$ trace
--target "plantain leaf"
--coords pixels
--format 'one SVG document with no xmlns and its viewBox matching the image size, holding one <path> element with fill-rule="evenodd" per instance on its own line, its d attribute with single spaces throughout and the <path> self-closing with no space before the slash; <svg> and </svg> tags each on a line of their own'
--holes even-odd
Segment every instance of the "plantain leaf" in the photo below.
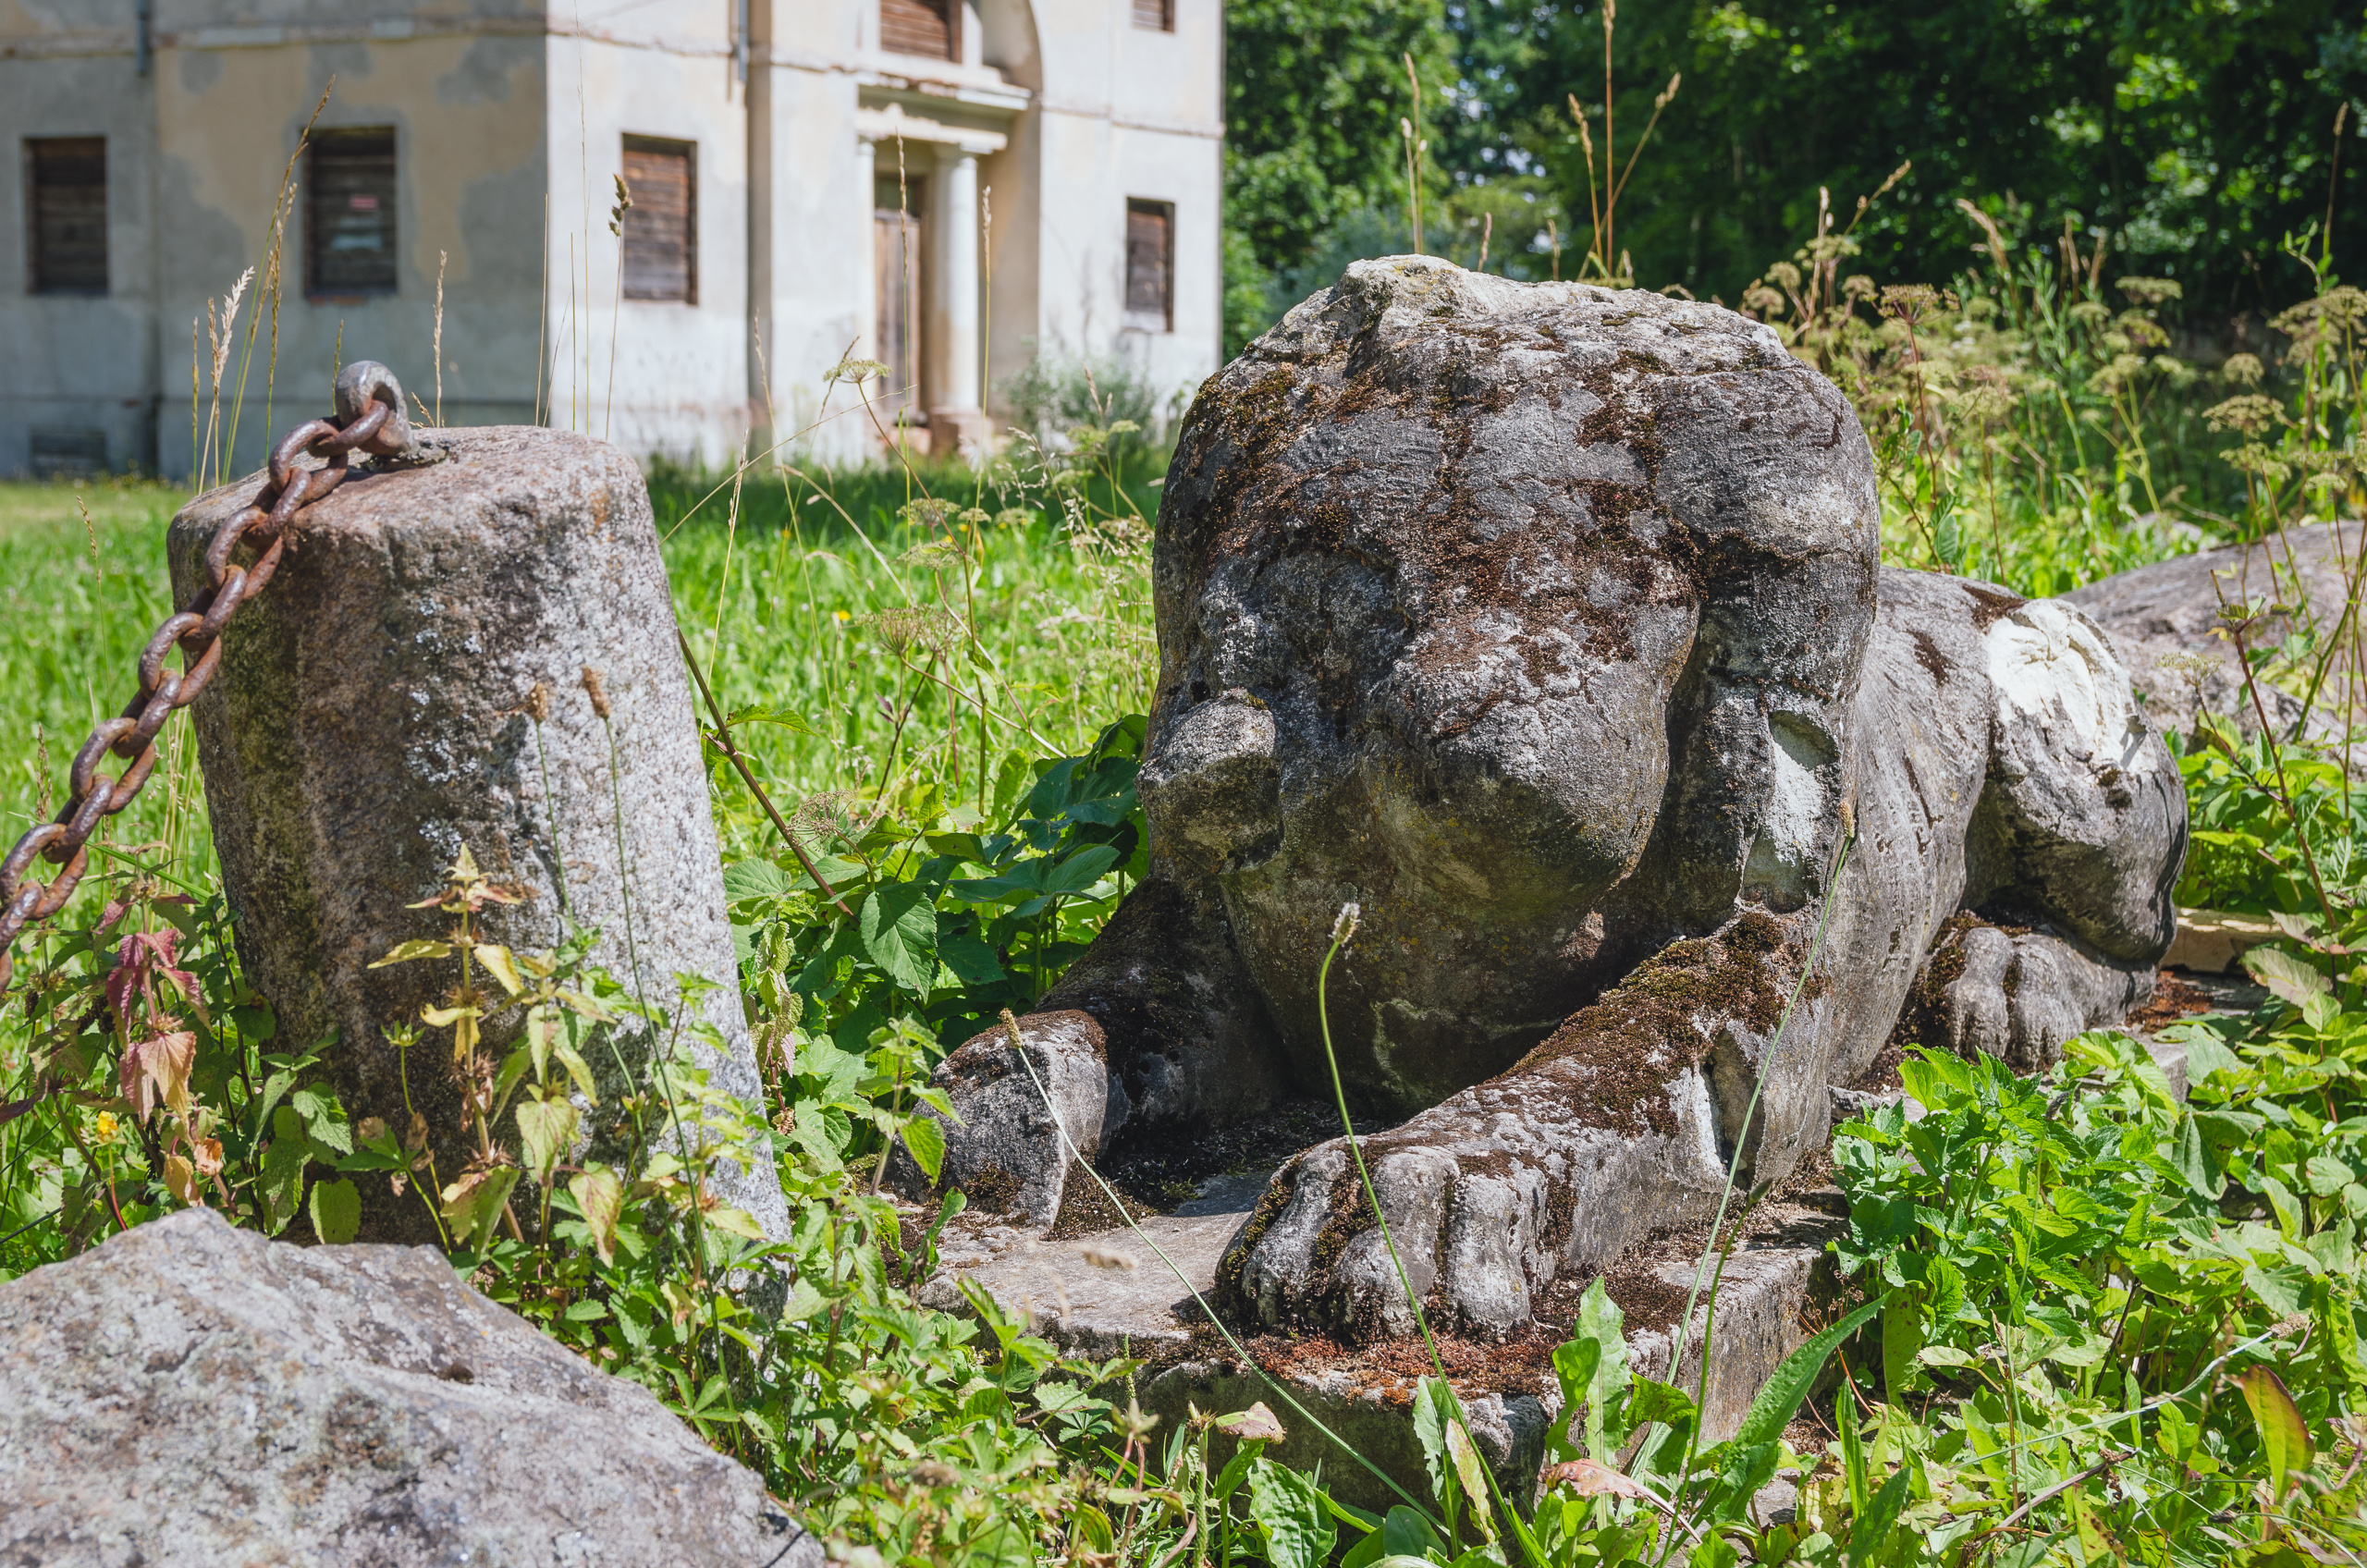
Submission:
<svg viewBox="0 0 2367 1568">
<path fill-rule="evenodd" d="M 1777 1440 L 1815 1381 L 1826 1360 L 1839 1344 L 1883 1309 L 1883 1299 L 1862 1305 L 1843 1320 L 1811 1338 L 1785 1358 L 1751 1403 L 1732 1441 L 1737 1450 Z"/>
<path fill-rule="evenodd" d="M 2308 1470 L 2314 1457 L 2306 1425 L 2291 1395 L 2277 1375 L 2264 1365 L 2253 1365 L 2236 1379 L 2259 1429 L 2270 1469 L 2272 1493 L 2281 1505 L 2291 1477 Z"/>
</svg>

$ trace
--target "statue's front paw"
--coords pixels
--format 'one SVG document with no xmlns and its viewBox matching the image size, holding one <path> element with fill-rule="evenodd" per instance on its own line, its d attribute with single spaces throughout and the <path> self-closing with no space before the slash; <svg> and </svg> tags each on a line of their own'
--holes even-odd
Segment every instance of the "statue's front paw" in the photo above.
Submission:
<svg viewBox="0 0 2367 1568">
<path fill-rule="evenodd" d="M 2013 931 L 1963 918 L 1949 924 L 1927 958 L 1913 998 L 1916 1031 L 1924 1042 L 1968 1057 L 1975 1051 L 2002 1059 L 2018 1072 L 2036 1072 L 2062 1059 L 2064 1041 L 2091 1028 L 2115 1024 L 2152 993 L 2155 973 L 2150 965 L 2116 964 L 2072 939 L 2044 930 Z"/>
<path fill-rule="evenodd" d="M 940 1121 L 945 1136 L 944 1159 L 935 1191 L 963 1191 L 972 1211 L 1038 1230 L 1049 1229 L 1060 1214 L 1073 1149 L 1091 1160 L 1126 1118 L 1128 1107 L 1122 1084 L 1108 1070 L 1102 1031 L 1090 1016 L 1078 1011 L 1027 1015 L 1017 1023 L 1027 1051 L 1024 1062 L 1006 1028 L 999 1027 L 975 1036 L 941 1062 L 931 1082 L 951 1100 L 955 1116 Z M 930 1186 L 900 1148 L 896 1173 L 906 1191 Z"/>
<path fill-rule="evenodd" d="M 1543 1202 L 1543 1182 L 1516 1168 L 1501 1174 L 1471 1170 L 1448 1148 L 1427 1145 L 1366 1143 L 1365 1153 L 1389 1231 L 1385 1238 L 1344 1140 L 1311 1150 L 1284 1167 L 1230 1246 L 1219 1268 L 1220 1308 L 1259 1328 L 1323 1331 L 1352 1341 L 1412 1335 L 1417 1328 L 1412 1301 L 1421 1300 L 1435 1327 L 1490 1340 L 1517 1332 L 1531 1321 L 1529 1286 Z"/>
</svg>

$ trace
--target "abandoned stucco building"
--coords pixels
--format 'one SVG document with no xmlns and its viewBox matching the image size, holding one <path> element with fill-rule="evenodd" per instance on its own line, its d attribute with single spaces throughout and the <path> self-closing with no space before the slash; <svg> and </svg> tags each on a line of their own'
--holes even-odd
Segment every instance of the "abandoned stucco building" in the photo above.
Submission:
<svg viewBox="0 0 2367 1568">
<path fill-rule="evenodd" d="M 1124 355 L 1160 390 L 1189 386 L 1217 368 L 1220 337 L 1221 0 L 0 0 L 0 127 L 11 153 L 0 203 L 0 473 L 100 467 L 190 472 L 192 372 L 211 419 L 214 367 L 204 318 L 251 266 L 223 378 L 223 428 L 246 366 L 232 470 L 260 461 L 268 430 L 323 406 L 336 359 L 383 359 L 428 406 L 437 403 L 436 294 L 442 282 L 441 415 L 448 424 L 541 421 L 606 435 L 630 448 L 722 464 L 750 435 L 831 461 L 862 459 L 900 419 L 931 447 L 966 446 L 1004 413 L 999 389 L 1035 355 Z M 828 373 L 848 357 L 889 364 L 872 410 Z M 276 223 L 281 234 L 278 310 L 262 298 Z M 632 199 L 612 232 L 617 176 Z"/>
</svg>

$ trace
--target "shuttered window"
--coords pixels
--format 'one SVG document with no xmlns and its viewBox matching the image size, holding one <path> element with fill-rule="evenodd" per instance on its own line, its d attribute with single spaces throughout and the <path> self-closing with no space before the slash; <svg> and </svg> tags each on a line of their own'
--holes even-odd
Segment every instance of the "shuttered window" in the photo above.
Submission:
<svg viewBox="0 0 2367 1568">
<path fill-rule="evenodd" d="M 887 52 L 940 59 L 959 59 L 958 0 L 880 0 L 881 47 Z"/>
<path fill-rule="evenodd" d="M 307 293 L 318 297 L 350 297 L 396 293 L 399 275 L 395 129 L 390 128 L 315 130 L 307 155 Z"/>
<path fill-rule="evenodd" d="M 632 300 L 696 301 L 696 196 L 695 144 L 628 135 L 623 141 L 623 171 L 632 203 L 625 214 L 621 234 L 624 296 Z"/>
<path fill-rule="evenodd" d="M 876 321 L 875 357 L 887 367 L 884 382 L 869 389 L 875 401 L 888 410 L 903 410 L 907 425 L 919 419 L 916 302 L 920 294 L 923 238 L 920 221 L 900 207 L 885 204 L 897 197 L 893 186 L 884 183 L 875 213 Z"/>
<path fill-rule="evenodd" d="M 1174 0 L 1132 0 L 1134 24 L 1141 29 L 1170 32 L 1174 31 Z"/>
<path fill-rule="evenodd" d="M 56 138 L 27 141 L 31 291 L 37 294 L 104 295 L 108 290 L 105 170 L 105 146 L 104 138 Z"/>
<path fill-rule="evenodd" d="M 1125 325 L 1159 331 L 1171 331 L 1172 272 L 1172 206 L 1169 203 L 1134 200 L 1127 203 Z"/>
</svg>

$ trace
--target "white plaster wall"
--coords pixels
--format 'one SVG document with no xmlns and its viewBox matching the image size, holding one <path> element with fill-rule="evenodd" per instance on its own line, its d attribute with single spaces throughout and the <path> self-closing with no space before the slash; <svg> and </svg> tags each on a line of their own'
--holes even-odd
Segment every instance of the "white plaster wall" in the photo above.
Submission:
<svg viewBox="0 0 2367 1568">
<path fill-rule="evenodd" d="M 730 0 L 595 0 L 582 6 L 582 35 L 551 37 L 546 127 L 550 154 L 550 423 L 602 436 L 642 457 L 658 454 L 717 467 L 734 459 L 750 426 L 747 138 L 744 86 L 734 78 Z M 619 300 L 619 241 L 607 229 L 626 133 L 696 142 L 697 299 L 691 303 Z"/>
<path fill-rule="evenodd" d="M 370 357 L 389 365 L 413 398 L 437 404 L 436 298 L 439 264 L 444 274 L 441 415 L 448 424 L 525 421 L 533 409 L 542 161 L 539 141 L 543 78 L 540 42 L 526 36 L 479 38 L 448 32 L 392 43 L 348 37 L 298 45 L 232 41 L 207 47 L 201 32 L 192 43 L 168 34 L 155 53 L 157 203 L 163 251 L 157 326 L 166 421 L 159 453 L 165 472 L 181 477 L 190 466 L 186 420 L 193 325 L 254 266 L 236 325 L 240 346 L 225 373 L 222 421 L 237 432 L 229 472 L 260 465 L 271 439 L 299 418 L 325 410 L 336 363 Z M 333 76 L 336 87 L 317 123 L 323 128 L 388 126 L 396 128 L 398 282 L 394 294 L 356 299 L 308 298 L 300 178 L 281 241 L 276 355 L 268 284 L 275 204 L 302 129 Z M 238 375 L 249 322 L 259 323 L 239 404 Z M 213 418 L 211 364 L 201 364 L 206 419 Z M 195 359 L 210 358 L 201 324 Z"/>
<path fill-rule="evenodd" d="M 155 418 L 153 314 L 155 254 L 149 242 L 150 99 L 128 52 L 0 58 L 0 474 L 20 472 L 29 465 L 31 431 L 38 426 L 104 431 L 111 467 L 144 466 L 152 460 Z M 109 293 L 105 298 L 31 296 L 23 138 L 92 135 L 106 137 L 108 167 Z M 129 30 L 133 0 L 85 0 L 72 4 L 0 4 L 0 42 L 98 46 L 108 30 Z"/>
<path fill-rule="evenodd" d="M 769 288 L 759 315 L 764 321 L 777 435 L 794 459 L 849 463 L 868 455 L 877 446 L 855 388 L 826 386 L 826 375 L 853 349 L 858 359 L 872 356 L 872 198 L 858 153 L 856 62 L 877 0 L 758 0 L 771 28 L 765 75 L 771 96 L 766 121 L 755 129 L 772 158 L 769 200 L 757 202 L 765 227 L 756 241 L 760 270 L 769 270 Z"/>
<path fill-rule="evenodd" d="M 1176 31 L 1171 34 L 1134 27 L 1129 6 L 1096 0 L 1036 0 L 1046 85 L 1038 110 L 1037 306 L 1035 335 L 1045 351 L 1125 354 L 1142 365 L 1160 395 L 1189 388 L 1216 369 L 1220 335 L 1218 289 L 1221 116 L 1219 0 L 1176 0 Z M 1126 202 L 1132 197 L 1174 203 L 1173 330 L 1162 333 L 1128 329 L 1123 321 Z"/>
</svg>

